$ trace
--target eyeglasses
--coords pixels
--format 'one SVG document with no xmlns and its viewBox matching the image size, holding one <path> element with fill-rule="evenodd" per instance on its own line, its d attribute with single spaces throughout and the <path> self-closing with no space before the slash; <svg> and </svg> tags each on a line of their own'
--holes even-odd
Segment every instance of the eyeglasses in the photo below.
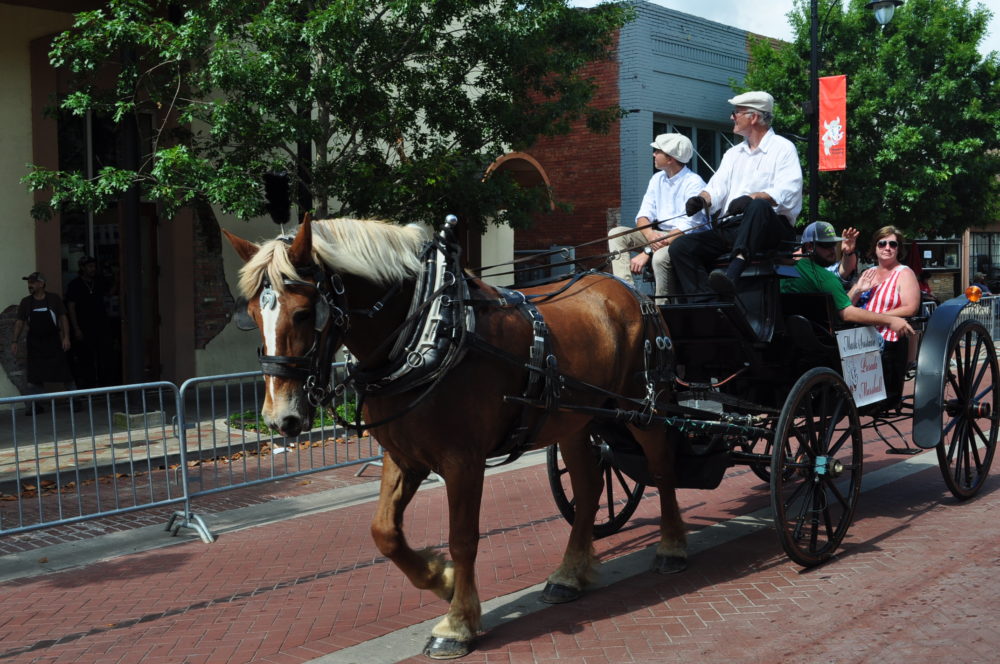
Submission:
<svg viewBox="0 0 1000 664">
<path fill-rule="evenodd" d="M 748 111 L 744 110 L 746 111 L 733 111 L 730 115 L 731 119 L 735 121 L 738 116 L 741 115 L 745 115 L 754 113 L 754 111 Z"/>
<path fill-rule="evenodd" d="M 894 240 L 880 240 L 877 244 L 878 248 L 884 248 L 887 246 L 895 250 L 898 246 L 898 242 Z"/>
</svg>

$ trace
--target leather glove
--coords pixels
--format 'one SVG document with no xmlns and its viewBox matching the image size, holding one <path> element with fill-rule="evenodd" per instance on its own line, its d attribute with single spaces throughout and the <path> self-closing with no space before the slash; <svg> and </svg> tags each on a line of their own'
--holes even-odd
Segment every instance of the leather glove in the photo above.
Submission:
<svg viewBox="0 0 1000 664">
<path fill-rule="evenodd" d="M 687 199 L 685 206 L 685 211 L 688 216 L 692 216 L 704 210 L 707 206 L 707 201 L 702 197 L 697 195 Z"/>
<path fill-rule="evenodd" d="M 733 200 L 730 204 L 726 212 L 725 216 L 729 216 L 743 213 L 753 199 L 748 195 L 743 195 Z"/>
</svg>

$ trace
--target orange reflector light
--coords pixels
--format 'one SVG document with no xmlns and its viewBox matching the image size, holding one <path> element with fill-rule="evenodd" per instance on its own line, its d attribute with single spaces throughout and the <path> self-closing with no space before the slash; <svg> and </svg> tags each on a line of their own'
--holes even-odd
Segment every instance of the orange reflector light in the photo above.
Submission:
<svg viewBox="0 0 1000 664">
<path fill-rule="evenodd" d="M 966 288 L 964 292 L 965 295 L 970 302 L 975 303 L 979 301 L 982 297 L 982 291 L 980 287 L 972 285 Z"/>
</svg>

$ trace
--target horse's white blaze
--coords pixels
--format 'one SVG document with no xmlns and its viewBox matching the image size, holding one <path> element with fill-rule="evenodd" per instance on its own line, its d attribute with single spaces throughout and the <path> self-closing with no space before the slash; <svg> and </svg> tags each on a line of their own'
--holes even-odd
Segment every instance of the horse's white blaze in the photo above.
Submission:
<svg viewBox="0 0 1000 664">
<path fill-rule="evenodd" d="M 262 328 L 262 332 L 264 339 L 264 355 L 277 355 L 276 349 L 277 327 L 280 316 L 281 308 L 281 303 L 280 299 L 275 299 L 273 305 L 268 307 L 261 307 Z M 274 385 L 274 379 L 265 381 L 272 406 L 275 402 Z"/>
</svg>

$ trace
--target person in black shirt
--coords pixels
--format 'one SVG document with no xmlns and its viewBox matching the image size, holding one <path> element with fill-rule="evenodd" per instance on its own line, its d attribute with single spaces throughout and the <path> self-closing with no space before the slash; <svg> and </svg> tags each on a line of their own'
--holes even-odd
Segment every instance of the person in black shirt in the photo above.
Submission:
<svg viewBox="0 0 1000 664">
<path fill-rule="evenodd" d="M 12 354 L 16 356 L 23 330 L 27 329 L 27 372 L 28 394 L 37 394 L 43 392 L 45 383 L 60 382 L 71 388 L 73 379 L 66 356 L 66 351 L 70 348 L 69 327 L 66 311 L 60 296 L 46 292 L 46 280 L 42 273 L 34 272 L 23 278 L 27 282 L 29 295 L 21 300 L 18 307 L 11 347 Z M 36 412 L 40 412 L 44 409 L 38 404 Z"/>
</svg>

